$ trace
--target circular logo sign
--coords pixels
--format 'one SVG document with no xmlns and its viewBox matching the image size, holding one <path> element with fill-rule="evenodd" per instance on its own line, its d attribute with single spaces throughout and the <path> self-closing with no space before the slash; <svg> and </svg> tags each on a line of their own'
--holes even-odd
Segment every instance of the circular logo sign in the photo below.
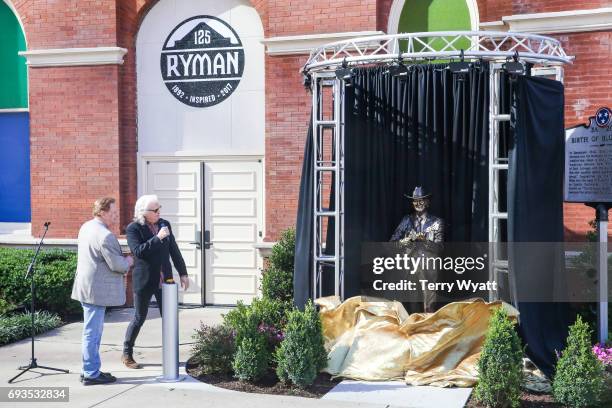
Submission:
<svg viewBox="0 0 612 408">
<path fill-rule="evenodd" d="M 609 108 L 605 107 L 600 107 L 596 113 L 595 118 L 596 122 L 599 127 L 606 127 L 610 122 L 612 118 L 612 112 Z"/>
<path fill-rule="evenodd" d="M 206 107 L 215 105 L 227 99 L 236 89 L 243 74 L 245 58 L 243 45 L 235 30 L 224 21 L 216 17 L 203 15 L 192 17 L 178 24 L 167 37 L 162 49 L 160 63 L 162 78 L 167 88 L 176 99 L 185 104 L 195 107 Z"/>
</svg>

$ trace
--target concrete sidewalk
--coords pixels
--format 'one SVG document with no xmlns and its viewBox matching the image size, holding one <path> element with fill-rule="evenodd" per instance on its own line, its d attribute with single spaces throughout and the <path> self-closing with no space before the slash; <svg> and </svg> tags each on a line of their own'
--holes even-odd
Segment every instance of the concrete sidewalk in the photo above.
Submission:
<svg viewBox="0 0 612 408">
<path fill-rule="evenodd" d="M 38 364 L 71 370 L 69 374 L 60 374 L 41 369 L 24 374 L 14 384 L 7 384 L 8 380 L 18 373 L 17 367 L 29 363 L 31 351 L 29 338 L 0 348 L 0 387 L 25 387 L 58 386 L 69 387 L 70 403 L 53 403 L 52 407 L 144 407 L 220 407 L 224 408 L 317 407 L 347 407 L 382 408 L 391 406 L 383 402 L 374 404 L 311 399 L 297 397 L 242 393 L 223 389 L 199 382 L 188 377 L 185 381 L 169 384 L 158 383 L 155 379 L 162 374 L 161 359 L 161 320 L 157 309 L 150 308 L 147 321 L 140 332 L 134 352 L 136 360 L 144 365 L 143 369 L 131 370 L 124 367 L 120 361 L 123 337 L 134 309 L 116 309 L 107 314 L 101 348 L 102 370 L 112 372 L 118 379 L 117 383 L 106 385 L 84 386 L 78 381 L 81 370 L 81 339 L 82 323 L 72 323 L 37 337 L 35 345 Z M 180 338 L 179 357 L 181 364 L 181 374 L 185 375 L 184 364 L 190 354 L 193 331 L 203 322 L 211 325 L 222 321 L 221 315 L 228 309 L 212 308 L 179 309 Z M 0 403 L 0 407 L 49 407 L 48 403 Z"/>
</svg>

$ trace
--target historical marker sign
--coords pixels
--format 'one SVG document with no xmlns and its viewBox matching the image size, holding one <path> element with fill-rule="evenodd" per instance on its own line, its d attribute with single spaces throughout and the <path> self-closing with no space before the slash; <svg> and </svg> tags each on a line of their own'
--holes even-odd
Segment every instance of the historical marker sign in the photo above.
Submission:
<svg viewBox="0 0 612 408">
<path fill-rule="evenodd" d="M 176 26 L 168 36 L 163 46 L 160 59 L 160 65 L 163 81 L 172 95 L 181 102 L 194 107 L 206 107 L 215 105 L 227 99 L 236 89 L 243 75 L 245 60 L 244 48 L 241 41 L 236 32 L 231 26 L 221 19 L 211 16 L 202 15 L 189 18 Z"/>
<path fill-rule="evenodd" d="M 607 203 L 612 202 L 612 113 L 609 108 L 604 107 L 598 110 L 595 117 L 590 117 L 590 126 L 580 126 L 566 130 L 565 169 L 565 201 L 574 202 L 592 202 Z"/>
</svg>

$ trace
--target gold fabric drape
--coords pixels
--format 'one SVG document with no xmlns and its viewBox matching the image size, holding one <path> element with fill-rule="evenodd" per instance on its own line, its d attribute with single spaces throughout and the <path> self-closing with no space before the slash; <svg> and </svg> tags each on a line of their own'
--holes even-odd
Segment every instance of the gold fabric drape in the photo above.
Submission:
<svg viewBox="0 0 612 408">
<path fill-rule="evenodd" d="M 361 296 L 353 297 L 341 303 L 337 296 L 317 299 L 316 303 L 320 306 L 320 313 L 329 361 L 326 370 L 330 375 L 363 380 L 393 380 L 402 379 L 411 385 L 430 385 L 444 387 L 454 386 L 471 387 L 477 382 L 477 363 L 491 314 L 498 307 L 504 307 L 512 318 L 518 317 L 518 311 L 510 305 L 500 301 L 488 303 L 480 299 L 450 303 L 433 313 L 417 313 L 409 315 L 400 302 Z"/>
</svg>

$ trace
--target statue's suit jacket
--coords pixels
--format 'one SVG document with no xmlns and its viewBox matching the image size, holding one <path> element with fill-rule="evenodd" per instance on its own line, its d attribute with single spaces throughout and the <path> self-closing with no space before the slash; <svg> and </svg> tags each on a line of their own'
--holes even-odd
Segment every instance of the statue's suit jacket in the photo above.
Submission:
<svg viewBox="0 0 612 408">
<path fill-rule="evenodd" d="M 436 243 L 442 243 L 444 239 L 444 223 L 442 219 L 433 215 L 427 214 L 425 218 L 425 223 L 421 225 L 416 214 L 407 214 L 402 220 L 391 237 L 390 241 L 398 241 L 407 236 L 412 231 L 419 233 L 425 233 L 427 240 Z"/>
</svg>

